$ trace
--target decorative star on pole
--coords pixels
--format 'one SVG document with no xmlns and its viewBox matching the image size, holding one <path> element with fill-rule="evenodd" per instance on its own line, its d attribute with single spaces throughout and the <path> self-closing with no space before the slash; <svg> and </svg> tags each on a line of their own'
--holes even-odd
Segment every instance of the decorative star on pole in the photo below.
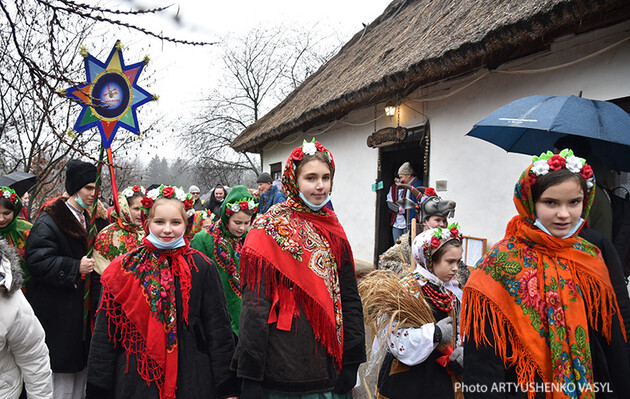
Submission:
<svg viewBox="0 0 630 399">
<path fill-rule="evenodd" d="M 148 56 L 142 61 L 128 66 L 124 63 L 122 52 L 122 44 L 117 41 L 104 64 L 83 49 L 81 53 L 85 58 L 84 63 L 88 83 L 68 88 L 64 91 L 64 95 L 78 102 L 83 108 L 74 126 L 73 130 L 80 133 L 95 126 L 99 129 L 104 149 L 109 149 L 119 127 L 122 127 L 139 136 L 140 131 L 136 111 L 139 106 L 155 99 L 149 92 L 137 85 L 138 78 L 144 67 L 148 62 Z"/>
</svg>

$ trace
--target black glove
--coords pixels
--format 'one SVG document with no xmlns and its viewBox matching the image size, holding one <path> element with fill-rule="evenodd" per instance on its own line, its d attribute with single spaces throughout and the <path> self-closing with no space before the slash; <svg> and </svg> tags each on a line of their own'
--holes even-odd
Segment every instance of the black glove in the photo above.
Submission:
<svg viewBox="0 0 630 399">
<path fill-rule="evenodd" d="M 252 379 L 243 378 L 243 384 L 241 392 L 240 399 L 263 399 L 264 397 L 262 385 L 260 381 L 250 380 Z"/>
<path fill-rule="evenodd" d="M 435 326 L 434 339 L 434 343 L 450 343 L 453 337 L 453 331 L 452 320 L 450 316 L 447 317 L 437 322 Z"/>
<path fill-rule="evenodd" d="M 349 392 L 356 384 L 357 373 L 359 365 L 358 363 L 343 366 L 339 376 L 336 384 L 333 390 L 334 393 L 345 394 Z"/>
</svg>

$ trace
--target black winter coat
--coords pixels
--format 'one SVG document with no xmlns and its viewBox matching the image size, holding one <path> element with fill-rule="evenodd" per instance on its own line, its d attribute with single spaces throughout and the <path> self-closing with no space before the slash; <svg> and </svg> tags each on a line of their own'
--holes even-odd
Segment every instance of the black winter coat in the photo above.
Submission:
<svg viewBox="0 0 630 399">
<path fill-rule="evenodd" d="M 79 271 L 80 259 L 87 254 L 88 233 L 67 207 L 65 198 L 60 198 L 46 207 L 34 223 L 27 241 L 25 253 L 25 264 L 31 275 L 27 290 L 26 296 L 46 332 L 46 342 L 50 352 L 51 367 L 54 373 L 72 373 L 81 371 L 86 367 L 91 334 L 88 327 L 87 339 L 83 341 L 83 298 L 86 280 L 82 279 Z M 92 271 L 90 279 L 90 304 L 89 321 L 93 319 L 100 292 L 100 276 Z"/>
<path fill-rule="evenodd" d="M 315 339 L 314 332 L 301 308 L 300 315 L 293 318 L 291 331 L 283 331 L 276 328 L 276 323 L 271 324 L 267 322 L 271 303 L 263 288 L 259 290 L 246 286 L 243 289 L 243 296 L 238 345 L 230 368 L 237 370 L 238 377 L 261 382 L 264 389 L 270 391 L 290 394 L 324 392 L 332 391 L 339 378 L 339 374 L 325 348 Z M 362 305 L 352 264 L 346 263 L 339 269 L 339 279 L 343 319 L 343 367 L 356 367 L 365 360 L 365 338 Z M 265 287 L 264 278 L 261 277 L 260 286 Z M 242 276 L 242 284 L 247 280 Z"/>
<path fill-rule="evenodd" d="M 177 399 L 217 399 L 236 396 L 240 393 L 239 385 L 234 373 L 229 371 L 229 363 L 234 351 L 234 342 L 222 283 L 218 270 L 208 262 L 202 254 L 194 253 L 193 258 L 197 267 L 191 269 L 191 288 L 190 292 L 188 324 L 178 317 L 177 325 L 178 358 Z M 137 357 L 133 354 L 128 354 L 123 349 L 118 336 L 111 340 L 108 332 L 108 320 L 105 312 L 98 312 L 88 363 L 87 399 L 144 399 L 159 398 L 159 389 L 153 382 L 149 387 L 137 372 Z M 175 281 L 178 316 L 183 313 L 181 291 L 178 277 Z"/>
</svg>

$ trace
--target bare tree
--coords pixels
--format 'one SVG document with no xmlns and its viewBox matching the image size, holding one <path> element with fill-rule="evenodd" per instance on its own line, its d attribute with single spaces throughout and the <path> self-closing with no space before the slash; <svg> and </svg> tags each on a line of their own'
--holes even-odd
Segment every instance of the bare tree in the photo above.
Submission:
<svg viewBox="0 0 630 399">
<path fill-rule="evenodd" d="M 290 92 L 333 55 L 341 42 L 337 40 L 331 42 L 329 34 L 323 35 L 315 29 L 300 29 L 281 27 L 254 29 L 239 37 L 227 37 L 221 44 L 223 75 L 218 88 L 212 91 L 206 101 L 206 106 L 182 137 L 182 141 L 195 154 L 199 156 L 199 169 L 204 171 L 199 177 L 215 176 L 221 180 L 228 178 L 230 170 L 237 171 L 250 170 L 258 174 L 261 169 L 259 154 L 237 153 L 231 149 L 230 144 L 247 126 L 256 121 L 277 104 Z"/>
</svg>

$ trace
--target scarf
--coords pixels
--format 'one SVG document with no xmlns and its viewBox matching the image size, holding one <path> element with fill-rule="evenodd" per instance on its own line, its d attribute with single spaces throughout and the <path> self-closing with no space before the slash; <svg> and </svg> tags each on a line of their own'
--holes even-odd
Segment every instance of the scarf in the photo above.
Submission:
<svg viewBox="0 0 630 399">
<path fill-rule="evenodd" d="M 100 311 L 105 312 L 108 322 L 108 330 L 111 341 L 121 336 L 120 341 L 128 356 L 133 353 L 137 358 L 137 373 L 149 384 L 154 383 L 159 387 L 160 399 L 175 398 L 178 362 L 177 321 L 182 320 L 188 324 L 189 303 L 191 284 L 191 268 L 195 265 L 192 256 L 195 251 L 187 245 L 173 250 L 161 251 L 144 238 L 140 247 L 117 259 L 106 269 L 101 278 L 103 289 Z M 178 314 L 176 306 L 176 278 L 178 278 L 182 299 L 182 314 Z"/>
<path fill-rule="evenodd" d="M 127 198 L 121 193 L 118 198 L 120 214 L 113 212 L 112 214 L 117 218 L 116 222 L 105 227 L 98 235 L 95 241 L 94 246 L 95 269 L 100 275 L 113 259 L 120 255 L 124 254 L 140 246 L 144 232 L 142 228 L 134 224 L 131 215 Z"/>
<path fill-rule="evenodd" d="M 24 257 L 26 244 L 32 225 L 32 224 L 18 217 L 22 208 L 21 201 L 18 200 L 18 205 L 13 213 L 13 220 L 8 225 L 3 228 L 0 228 L 0 237 L 4 237 L 8 242 L 10 246 L 14 247 L 19 257 L 19 262 L 24 274 L 24 280 L 25 284 L 30 280 L 30 274 L 25 265 Z"/>
<path fill-rule="evenodd" d="M 507 367 L 515 366 L 519 384 L 533 383 L 536 374 L 545 382 L 557 383 L 559 388 L 547 393 L 547 397 L 560 398 L 570 397 L 591 398 L 595 396 L 593 391 L 582 391 L 579 387 L 594 382 L 588 330 L 594 328 L 610 341 L 612 314 L 620 314 L 606 267 L 597 248 L 576 235 L 563 239 L 549 235 L 534 226 L 534 205 L 531 193 L 530 166 L 524 171 L 515 188 L 514 201 L 519 214 L 509 222 L 504 239 L 497 243 L 477 264 L 464 287 L 462 324 L 464 335 L 478 346 L 489 342 L 485 332 L 488 325 L 491 329 L 495 350 Z M 586 218 L 594 197 L 594 189 L 586 194 L 582 217 Z M 532 397 L 536 394 L 531 390 L 528 395 Z"/>
<path fill-rule="evenodd" d="M 297 147 L 290 155 L 285 166 L 282 179 L 283 188 L 289 197 L 287 201 L 273 205 L 266 213 L 256 219 L 246 238 L 241 255 L 242 273 L 247 285 L 253 289 L 261 290 L 261 279 L 265 282 L 264 291 L 271 301 L 271 308 L 268 318 L 268 324 L 276 323 L 276 329 L 290 331 L 293 318 L 300 315 L 302 309 L 313 330 L 316 339 L 333 359 L 337 368 L 341 370 L 343 351 L 343 320 L 338 270 L 343 264 L 349 262 L 354 265 L 351 248 L 344 231 L 335 214 L 325 207 L 316 212 L 307 207 L 299 197 L 295 161 L 301 160 L 304 154 L 301 147 Z M 326 152 L 334 167 L 331 153 L 318 143 L 312 143 L 312 150 Z"/>
</svg>

